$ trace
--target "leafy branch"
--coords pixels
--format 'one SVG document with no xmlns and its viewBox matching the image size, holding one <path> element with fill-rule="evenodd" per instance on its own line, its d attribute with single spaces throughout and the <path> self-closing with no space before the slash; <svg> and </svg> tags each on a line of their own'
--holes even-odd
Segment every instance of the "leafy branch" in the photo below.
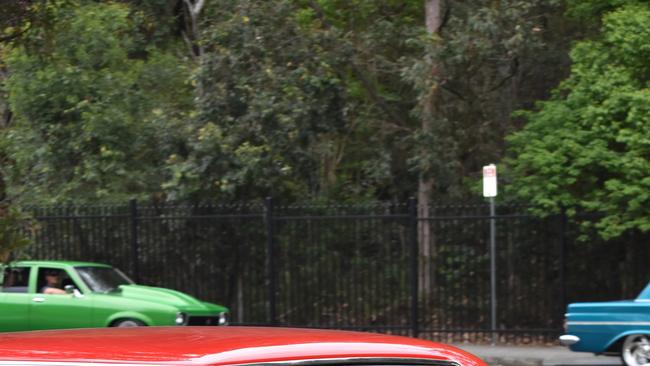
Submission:
<svg viewBox="0 0 650 366">
<path fill-rule="evenodd" d="M 28 246 L 32 241 L 30 238 L 38 228 L 38 226 L 29 215 L 14 206 L 3 202 L 0 206 L 0 263 L 7 263 L 11 259 L 11 255 Z"/>
</svg>

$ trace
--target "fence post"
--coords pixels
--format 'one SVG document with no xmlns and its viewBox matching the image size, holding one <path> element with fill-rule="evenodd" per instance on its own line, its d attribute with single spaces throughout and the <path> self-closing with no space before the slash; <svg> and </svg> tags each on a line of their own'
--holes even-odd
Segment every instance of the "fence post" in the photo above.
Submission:
<svg viewBox="0 0 650 366">
<path fill-rule="evenodd" d="M 411 281 L 410 285 L 411 295 L 411 305 L 410 318 L 412 337 L 418 337 L 419 333 L 419 316 L 418 312 L 419 308 L 419 286 L 418 282 L 419 270 L 419 257 L 418 234 L 418 217 L 417 202 L 414 197 L 410 197 L 408 202 L 409 218 L 409 231 L 410 253 Z"/>
<path fill-rule="evenodd" d="M 498 334 L 497 333 L 497 279 L 496 277 L 497 265 L 496 234 L 496 217 L 495 198 L 490 196 L 490 284 L 491 296 L 490 294 L 491 302 L 490 310 L 491 330 L 491 344 L 494 345 L 497 343 Z"/>
<path fill-rule="evenodd" d="M 275 268 L 276 264 L 275 257 L 274 226 L 273 208 L 273 202 L 272 197 L 267 197 L 265 200 L 266 213 L 265 211 L 265 221 L 267 232 L 267 279 L 268 301 L 268 317 L 267 322 L 272 325 L 277 325 L 276 302 L 276 273 Z"/>
<path fill-rule="evenodd" d="M 561 283 L 561 298 L 562 312 L 564 312 L 566 308 L 567 304 L 566 295 L 567 291 L 566 274 L 566 248 L 567 226 L 568 220 L 566 210 L 565 208 L 562 208 L 560 215 L 560 264 L 559 269 L 560 271 L 559 276 Z"/>
<path fill-rule="evenodd" d="M 133 269 L 133 276 L 136 283 L 140 282 L 139 255 L 140 250 L 139 246 L 138 233 L 138 207 L 136 198 L 129 201 L 130 205 L 131 236 L 132 265 Z"/>
</svg>

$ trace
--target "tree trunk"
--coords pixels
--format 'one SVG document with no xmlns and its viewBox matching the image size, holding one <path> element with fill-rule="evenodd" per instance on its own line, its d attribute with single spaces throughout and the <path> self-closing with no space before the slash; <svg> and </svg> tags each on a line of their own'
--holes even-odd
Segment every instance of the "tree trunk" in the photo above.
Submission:
<svg viewBox="0 0 650 366">
<path fill-rule="evenodd" d="M 0 94 L 0 131 L 8 128 L 11 122 L 13 115 L 10 108 L 7 96 Z M 5 178 L 3 174 L 3 169 L 0 169 L 0 202 L 4 202 L 6 199 L 6 189 Z M 8 77 L 8 73 L 6 68 L 0 67 L 0 85 L 2 85 Z M 0 155 L 0 164 L 4 163 L 5 159 L 5 155 Z"/>
<path fill-rule="evenodd" d="M 442 0 L 425 0 L 425 12 L 427 32 L 430 34 L 438 33 L 442 24 L 441 8 L 441 4 Z"/>
<path fill-rule="evenodd" d="M 418 237 L 420 256 L 420 266 L 419 281 L 420 293 L 424 295 L 428 295 L 435 286 L 433 259 L 433 255 L 435 255 L 435 242 L 432 234 L 431 225 L 430 220 L 429 222 L 431 197 L 434 186 L 434 179 L 431 172 L 423 169 L 420 173 L 418 188 L 419 217 L 424 220 L 419 220 Z M 436 112 L 436 104 L 438 97 L 438 87 L 436 83 L 431 86 L 431 90 L 427 92 L 427 96 L 424 101 L 421 125 L 421 129 L 424 135 L 431 133 L 434 121 L 434 117 Z M 425 0 L 425 21 L 428 34 L 438 33 L 442 24 L 441 9 L 441 4 L 442 0 Z M 435 64 L 431 71 L 436 76 L 438 76 L 440 68 Z M 420 154 L 425 158 L 431 155 L 427 153 L 427 148 L 423 147 Z"/>
<path fill-rule="evenodd" d="M 200 15 L 206 3 L 206 0 L 183 0 L 185 14 L 185 29 L 182 33 L 183 38 L 188 46 L 190 54 L 195 61 L 196 65 L 201 66 L 204 61 L 203 57 L 204 53 L 204 48 L 201 42 Z M 203 98 L 204 94 L 204 88 L 200 77 L 195 88 L 199 98 Z"/>
<path fill-rule="evenodd" d="M 204 48 L 200 43 L 200 30 L 199 25 L 200 21 L 199 16 L 205 4 L 205 0 L 183 0 L 185 7 L 187 16 L 186 17 L 186 29 L 183 33 L 184 38 L 188 46 L 193 57 L 200 60 L 200 59 L 204 52 Z"/>
</svg>

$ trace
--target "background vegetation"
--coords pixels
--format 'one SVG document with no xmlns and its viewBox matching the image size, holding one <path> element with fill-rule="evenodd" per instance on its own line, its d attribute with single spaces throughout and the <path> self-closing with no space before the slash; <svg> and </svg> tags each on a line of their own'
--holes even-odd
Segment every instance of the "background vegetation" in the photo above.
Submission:
<svg viewBox="0 0 650 366">
<path fill-rule="evenodd" d="M 47 203 L 139 200 L 242 201 L 271 195 L 285 202 L 334 200 L 354 203 L 379 200 L 402 201 L 418 192 L 420 202 L 475 197 L 482 164 L 499 163 L 505 190 L 501 200 L 524 200 L 538 205 L 540 214 L 563 210 L 605 213 L 596 225 L 604 237 L 616 237 L 629 230 L 650 230 L 650 111 L 647 99 L 650 6 L 645 1 L 617 0 L 544 1 L 540 0 L 266 0 L 129 0 L 117 1 L 67 0 L 15 0 L 0 9 L 0 164 L 2 199 L 19 203 Z"/>
</svg>

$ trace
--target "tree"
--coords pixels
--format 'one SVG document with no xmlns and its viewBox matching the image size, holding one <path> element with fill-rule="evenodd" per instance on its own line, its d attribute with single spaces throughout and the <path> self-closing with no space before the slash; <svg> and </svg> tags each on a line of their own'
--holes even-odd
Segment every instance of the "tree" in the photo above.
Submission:
<svg viewBox="0 0 650 366">
<path fill-rule="evenodd" d="M 283 199 L 404 200 L 420 188 L 422 199 L 461 198 L 469 195 L 467 180 L 473 178 L 487 160 L 496 162 L 503 152 L 503 136 L 517 125 L 509 113 L 544 95 L 557 72 L 562 47 L 550 58 L 544 45 L 552 36 L 544 22 L 559 15 L 559 10 L 545 1 L 433 1 L 441 28 L 436 35 L 427 33 L 423 0 L 377 2 L 373 0 L 227 0 L 218 3 L 194 0 L 125 0 L 107 3 L 89 0 L 51 0 L 43 22 L 34 24 L 6 53 L 12 77 L 7 84 L 15 123 L 3 138 L 12 195 L 53 201 L 102 198 L 122 199 L 128 196 L 207 199 L 249 199 L 271 194 Z M 94 12 L 96 20 L 78 13 L 80 8 Z"/>
<path fill-rule="evenodd" d="M 570 215 L 583 211 L 604 214 L 596 225 L 604 238 L 616 237 L 629 230 L 650 231 L 650 93 L 648 89 L 650 78 L 650 67 L 647 62 L 650 48 L 650 34 L 646 26 L 650 20 L 650 5 L 625 5 L 605 15 L 603 19 L 602 33 L 597 39 L 578 42 L 571 53 L 573 64 L 570 77 L 559 86 L 549 101 L 539 103 L 537 109 L 521 113 L 529 121 L 524 129 L 509 138 L 512 156 L 509 162 L 514 178 L 515 193 L 539 206 L 538 213 L 547 214 L 567 209 Z"/>
<path fill-rule="evenodd" d="M 198 98 L 198 114 L 193 124 L 193 136 L 189 137 L 187 153 L 174 155 L 171 160 L 171 179 L 164 186 L 175 197 L 219 197 L 233 199 L 250 199 L 271 194 L 282 197 L 306 196 L 309 192 L 307 181 L 313 173 L 312 150 L 320 136 L 334 133 L 342 128 L 342 90 L 332 63 L 336 62 L 318 47 L 327 40 L 302 31 L 293 17 L 294 6 L 288 1 L 263 2 L 236 1 L 213 8 L 203 39 L 206 49 L 197 80 L 201 88 Z"/>
<path fill-rule="evenodd" d="M 292 191 L 289 195 L 349 199 L 359 198 L 404 199 L 416 192 L 419 182 L 436 182 L 423 197 L 461 196 L 468 194 L 464 178 L 479 170 L 485 156 L 500 157 L 503 136 L 514 124 L 507 116 L 515 109 L 542 93 L 522 92 L 539 79 L 528 76 L 535 67 L 543 65 L 546 59 L 539 57 L 545 31 L 543 20 L 553 7 L 522 1 L 492 2 L 460 2 L 441 9 L 438 20 L 446 24 L 440 36 L 426 35 L 424 7 L 421 0 L 378 2 L 367 0 L 344 1 L 338 0 L 278 0 L 266 2 L 226 1 L 215 7 L 203 7 L 203 35 L 204 57 L 196 80 L 202 91 L 199 95 L 199 111 L 187 154 L 174 155 L 171 180 L 165 185 L 177 196 L 197 195 L 214 197 L 224 193 L 240 197 Z M 199 140 L 200 131 L 214 131 L 214 138 Z M 505 106 L 502 100 L 513 100 Z"/>
<path fill-rule="evenodd" d="M 411 113 L 420 119 L 420 127 L 412 129 L 413 152 L 410 160 L 412 169 L 419 174 L 418 191 L 419 215 L 419 239 L 421 259 L 420 287 L 423 293 L 436 287 L 433 261 L 439 247 L 429 220 L 431 201 L 443 197 L 464 198 L 469 194 L 464 180 L 484 164 L 497 160 L 501 153 L 503 135 L 515 125 L 508 116 L 514 106 L 527 101 L 529 97 L 519 92 L 521 85 L 532 84 L 535 80 L 525 76 L 538 61 L 532 58 L 546 48 L 542 36 L 546 31 L 543 21 L 550 8 L 540 2 L 505 1 L 446 2 L 429 0 L 425 2 L 427 35 L 416 40 L 421 48 L 420 52 L 409 56 L 410 65 L 405 67 L 405 76 L 415 89 L 418 102 Z M 513 103 L 503 103 L 506 99 Z"/>
<path fill-rule="evenodd" d="M 5 166 L 11 196 L 24 201 L 57 202 L 69 200 L 122 199 L 129 197 L 148 197 L 161 191 L 161 184 L 165 179 L 159 168 L 170 153 L 165 147 L 174 148 L 176 138 L 182 131 L 175 117 L 191 104 L 191 85 L 186 83 L 189 73 L 172 53 L 145 46 L 137 32 L 138 14 L 132 14 L 128 5 L 90 2 L 52 9 L 52 28 L 29 29 L 25 42 L 14 47 L 7 58 L 10 74 L 6 86 L 15 121 L 3 134 L 0 145 L 7 159 Z"/>
<path fill-rule="evenodd" d="M 47 23 L 48 10 L 51 8 L 46 0 L 20 0 L 8 2 L 0 8 L 0 129 L 4 129 L 10 125 L 13 115 L 9 106 L 7 96 L 4 85 L 9 73 L 5 61 L 6 57 L 9 52 L 9 45 L 19 43 L 25 34 L 30 28 L 42 26 Z M 4 201 L 6 197 L 5 181 L 3 171 L 0 169 L 0 201 Z M 0 156 L 0 161 L 5 161 L 5 156 Z"/>
<path fill-rule="evenodd" d="M 418 217 L 422 218 L 418 226 L 418 239 L 421 264 L 420 268 L 419 283 L 421 290 L 427 291 L 432 288 L 433 271 L 432 254 L 435 250 L 435 243 L 431 234 L 431 223 L 429 217 L 430 203 L 434 186 L 434 178 L 430 169 L 422 169 L 419 173 L 417 195 L 417 200 L 419 207 Z M 437 108 L 439 104 L 440 85 L 434 82 L 422 96 L 421 134 L 432 134 L 436 118 L 440 118 Z M 442 26 L 442 0 L 425 0 L 425 20 L 427 33 L 434 38 L 440 38 L 439 32 Z M 424 77 L 438 81 L 444 79 L 444 71 L 441 64 L 434 61 L 431 65 L 430 74 Z M 420 155 L 429 155 L 422 145 Z"/>
<path fill-rule="evenodd" d="M 12 255 L 16 255 L 22 249 L 31 244 L 30 234 L 37 230 L 38 226 L 31 218 L 30 216 L 21 211 L 17 207 L 7 204 L 5 201 L 0 204 L 0 264 L 4 264 L 12 260 Z"/>
</svg>

